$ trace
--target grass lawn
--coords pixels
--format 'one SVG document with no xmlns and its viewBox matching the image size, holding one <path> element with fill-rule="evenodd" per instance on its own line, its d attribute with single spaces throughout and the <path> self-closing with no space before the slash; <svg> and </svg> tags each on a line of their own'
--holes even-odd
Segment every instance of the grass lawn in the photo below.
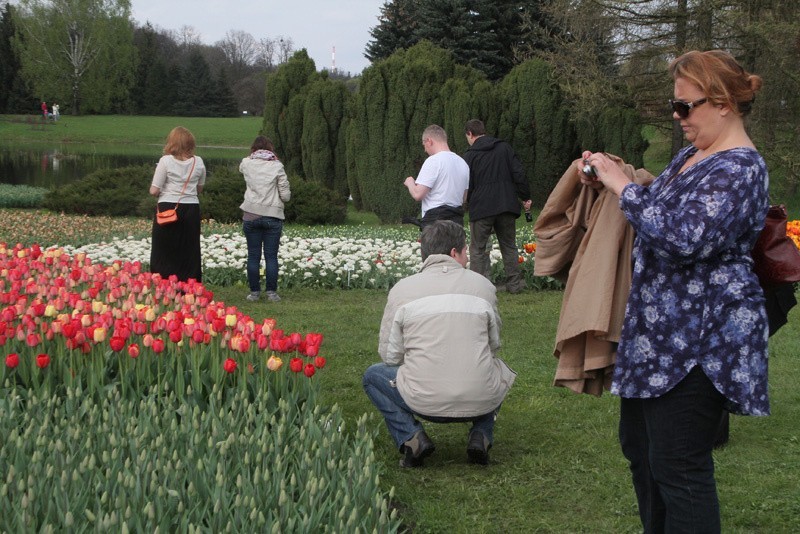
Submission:
<svg viewBox="0 0 800 534">
<path fill-rule="evenodd" d="M 398 455 L 379 416 L 361 389 L 361 375 L 367 366 L 379 360 L 376 348 L 380 319 L 387 294 L 380 291 L 286 290 L 283 302 L 251 304 L 244 301 L 245 288 L 214 288 L 217 297 L 256 317 L 274 316 L 285 329 L 325 332 L 325 352 L 331 368 L 322 376 L 325 401 L 340 404 L 351 421 L 364 412 L 375 413 L 374 423 L 382 428 L 376 446 L 379 460 L 385 463 L 384 483 L 395 486 L 396 497 L 406 523 L 415 532 L 638 532 L 640 528 L 632 485 L 617 440 L 618 399 L 605 393 L 601 398 L 577 395 L 551 385 L 556 363 L 552 351 L 562 293 L 558 292 L 527 292 L 521 295 L 499 294 L 499 305 L 503 323 L 501 355 L 519 375 L 498 417 L 495 448 L 491 451 L 491 465 L 486 468 L 467 464 L 465 452 L 468 424 L 425 424 L 438 449 L 421 470 L 405 470 L 397 467 Z M 795 481 L 800 462 L 800 392 L 793 386 L 800 355 L 800 310 L 794 309 L 788 324 L 771 340 L 771 384 L 773 416 L 765 418 L 732 417 L 730 444 L 716 453 L 717 473 L 725 532 L 794 532 L 800 525 L 800 489 Z"/>
<path fill-rule="evenodd" d="M 0 142 L 31 142 L 42 141 L 68 143 L 151 144 L 163 144 L 167 134 L 175 126 L 185 126 L 195 135 L 198 145 L 202 147 L 249 147 L 261 128 L 262 121 L 260 117 L 210 118 L 194 117 L 160 117 L 117 115 L 89 116 L 78 116 L 62 115 L 58 123 L 51 123 L 44 126 L 27 124 L 26 120 L 29 116 L 0 115 Z"/>
</svg>

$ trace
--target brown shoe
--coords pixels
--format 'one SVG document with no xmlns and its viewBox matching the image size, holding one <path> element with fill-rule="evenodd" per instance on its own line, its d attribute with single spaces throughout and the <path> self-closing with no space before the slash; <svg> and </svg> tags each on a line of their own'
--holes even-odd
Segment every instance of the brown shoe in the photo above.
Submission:
<svg viewBox="0 0 800 534">
<path fill-rule="evenodd" d="M 489 456 L 488 452 L 491 446 L 484 434 L 479 431 L 472 431 L 469 436 L 467 451 L 467 454 L 470 462 L 481 465 L 488 465 L 489 461 Z"/>
<path fill-rule="evenodd" d="M 399 463 L 400 467 L 409 468 L 418 467 L 422 466 L 424 458 L 431 455 L 435 450 L 435 445 L 426 434 L 424 430 L 420 430 L 410 439 L 405 442 L 401 448 L 403 455 Z"/>
</svg>

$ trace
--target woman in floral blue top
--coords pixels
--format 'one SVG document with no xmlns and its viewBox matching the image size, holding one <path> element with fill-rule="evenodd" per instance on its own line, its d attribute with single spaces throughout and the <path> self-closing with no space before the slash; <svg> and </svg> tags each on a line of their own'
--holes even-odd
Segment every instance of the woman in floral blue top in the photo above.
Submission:
<svg viewBox="0 0 800 534">
<path fill-rule="evenodd" d="M 691 52 L 678 57 L 670 64 L 675 99 L 669 103 L 690 145 L 682 149 L 649 188 L 633 184 L 605 154 L 585 152 L 584 157 L 594 168 L 597 177 L 582 176 L 584 183 L 613 190 L 620 198 L 620 207 L 636 232 L 631 289 L 611 389 L 621 400 L 619 433 L 623 453 L 629 461 L 645 532 L 720 532 L 720 518 L 712 452 L 716 430 L 724 409 L 737 414 L 768 415 L 769 409 L 767 386 L 767 324 L 763 293 L 755 276 L 750 252 L 764 224 L 768 203 L 768 175 L 766 166 L 746 132 L 743 121 L 763 80 L 744 71 L 730 54 L 721 51 Z"/>
</svg>

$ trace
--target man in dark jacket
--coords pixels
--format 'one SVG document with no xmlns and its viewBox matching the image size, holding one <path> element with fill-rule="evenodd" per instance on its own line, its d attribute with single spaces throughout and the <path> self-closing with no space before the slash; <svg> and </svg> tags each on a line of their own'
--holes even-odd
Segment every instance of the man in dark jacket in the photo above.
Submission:
<svg viewBox="0 0 800 534">
<path fill-rule="evenodd" d="M 470 167 L 469 186 L 467 196 L 470 224 L 470 269 L 490 278 L 490 263 L 487 248 L 493 230 L 496 235 L 503 259 L 506 278 L 506 288 L 511 293 L 518 293 L 527 288 L 518 263 L 518 251 L 516 243 L 516 220 L 520 215 L 520 200 L 526 211 L 530 210 L 531 204 L 529 187 L 523 166 L 508 143 L 486 135 L 484 124 L 480 120 L 474 119 L 466 122 L 465 133 L 470 147 L 463 157 Z"/>
</svg>

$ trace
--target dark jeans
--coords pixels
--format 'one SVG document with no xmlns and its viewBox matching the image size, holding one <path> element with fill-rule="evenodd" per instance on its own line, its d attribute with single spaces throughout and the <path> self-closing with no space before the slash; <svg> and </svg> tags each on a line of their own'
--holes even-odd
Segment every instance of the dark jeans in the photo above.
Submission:
<svg viewBox="0 0 800 534">
<path fill-rule="evenodd" d="M 678 385 L 661 397 L 649 399 L 621 399 L 619 434 L 623 454 L 629 461 L 641 519 L 645 533 L 719 533 L 721 525 L 712 451 L 725 400 L 702 371 L 698 365 Z"/>
<path fill-rule="evenodd" d="M 277 291 L 277 284 L 279 268 L 278 259 L 278 251 L 283 225 L 283 220 L 277 218 L 264 216 L 254 220 L 243 222 L 243 230 L 246 238 L 248 251 L 247 266 L 247 275 L 250 292 L 260 291 L 260 271 L 262 252 L 265 260 L 266 291 Z"/>
<path fill-rule="evenodd" d="M 470 229 L 471 237 L 469 249 L 470 257 L 470 269 L 490 279 L 490 258 L 487 250 L 493 231 L 496 235 L 502 256 L 506 278 L 506 286 L 509 292 L 516 292 L 525 289 L 526 284 L 522 276 L 518 261 L 519 254 L 516 242 L 516 216 L 512 213 L 504 213 L 476 220 L 470 222 Z"/>
</svg>

